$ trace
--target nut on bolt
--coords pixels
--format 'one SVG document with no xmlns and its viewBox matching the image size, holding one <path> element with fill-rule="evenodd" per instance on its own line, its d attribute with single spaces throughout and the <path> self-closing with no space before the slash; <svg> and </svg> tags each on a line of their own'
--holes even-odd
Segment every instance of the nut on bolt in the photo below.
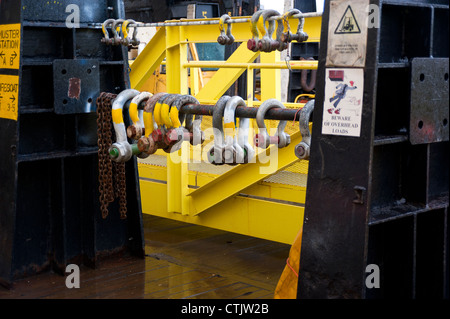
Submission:
<svg viewBox="0 0 450 319">
<path fill-rule="evenodd" d="M 178 134 L 178 133 L 176 129 L 169 129 L 167 133 L 166 133 L 164 137 L 164 141 L 166 145 L 172 145 L 179 141 Z"/>
<path fill-rule="evenodd" d="M 280 139 L 279 136 L 270 136 L 258 133 L 257 133 L 254 138 L 254 142 L 255 146 L 263 148 L 265 148 L 267 147 L 266 142 L 266 140 L 267 136 L 269 138 L 268 140 L 269 144 L 278 144 Z"/>
<path fill-rule="evenodd" d="M 254 138 L 254 142 L 255 146 L 259 147 L 263 147 L 261 146 L 264 145 L 264 138 L 262 134 L 257 133 Z"/>
<path fill-rule="evenodd" d="M 309 159 L 310 149 L 309 145 L 303 142 L 300 142 L 299 144 L 295 146 L 295 155 L 300 159 Z"/>
<path fill-rule="evenodd" d="M 252 51 L 255 51 L 257 48 L 257 43 L 255 39 L 249 39 L 247 42 L 247 48 Z"/>
<path fill-rule="evenodd" d="M 192 141 L 193 139 L 193 133 L 178 129 L 171 129 L 166 133 L 165 138 L 165 143 L 168 145 L 172 145 L 181 141 Z"/>
<path fill-rule="evenodd" d="M 147 154 L 153 154 L 157 151 L 157 147 L 155 143 L 152 138 L 148 138 L 144 136 L 139 139 L 137 144 L 138 146 L 139 151 L 140 151 Z"/>
<path fill-rule="evenodd" d="M 228 40 L 226 36 L 224 35 L 219 35 L 218 39 L 217 37 L 217 42 L 222 45 L 226 45 Z"/>
<path fill-rule="evenodd" d="M 135 138 L 137 132 L 135 127 L 134 126 L 130 126 L 128 127 L 127 128 L 127 135 L 129 138 L 133 138 L 134 140 L 134 136 Z"/>
<path fill-rule="evenodd" d="M 159 129 L 157 129 L 152 132 L 151 136 L 154 142 L 159 143 L 157 142 L 162 142 L 164 138 L 164 136 L 161 130 Z"/>
</svg>

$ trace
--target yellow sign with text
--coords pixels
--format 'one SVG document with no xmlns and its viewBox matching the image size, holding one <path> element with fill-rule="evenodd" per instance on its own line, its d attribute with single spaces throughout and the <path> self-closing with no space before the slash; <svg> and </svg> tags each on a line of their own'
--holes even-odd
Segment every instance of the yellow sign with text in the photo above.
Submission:
<svg viewBox="0 0 450 319">
<path fill-rule="evenodd" d="M 7 24 L 3 25 L 0 25 L 0 69 L 19 69 L 20 65 L 20 52 L 21 28 L 21 24 Z"/>
<path fill-rule="evenodd" d="M 4 75 L 0 74 L 0 118 L 15 120 L 17 121 L 18 115 L 18 105 L 19 83 L 19 76 Z"/>
</svg>

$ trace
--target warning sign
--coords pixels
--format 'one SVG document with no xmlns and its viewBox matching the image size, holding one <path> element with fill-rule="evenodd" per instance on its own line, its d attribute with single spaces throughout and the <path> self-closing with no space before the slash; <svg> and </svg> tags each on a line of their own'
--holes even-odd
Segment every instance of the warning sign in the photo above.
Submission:
<svg viewBox="0 0 450 319">
<path fill-rule="evenodd" d="M 18 104 L 19 82 L 19 77 L 17 76 L 4 75 L 0 74 L 0 118 L 11 119 L 17 121 L 18 113 Z"/>
<path fill-rule="evenodd" d="M 333 67 L 364 67 L 365 63 L 367 42 L 367 30 L 368 16 L 369 0 L 356 1 L 346 0 L 332 0 L 330 3 L 330 13 L 328 31 L 328 46 L 326 66 Z"/>
<path fill-rule="evenodd" d="M 361 119 L 363 100 L 363 79 L 364 73 L 363 69 L 348 69 L 326 69 L 325 94 L 323 115 L 322 128 L 322 134 L 360 137 L 360 132 Z"/>
<path fill-rule="evenodd" d="M 334 32 L 335 34 L 354 33 L 361 33 L 358 23 L 356 19 L 352 10 L 351 6 L 349 5 L 346 10 Z"/>
<path fill-rule="evenodd" d="M 21 38 L 20 34 L 21 26 L 20 24 L 8 24 L 4 25 L 0 25 L 0 69 L 19 69 L 20 61 L 20 42 Z"/>
</svg>

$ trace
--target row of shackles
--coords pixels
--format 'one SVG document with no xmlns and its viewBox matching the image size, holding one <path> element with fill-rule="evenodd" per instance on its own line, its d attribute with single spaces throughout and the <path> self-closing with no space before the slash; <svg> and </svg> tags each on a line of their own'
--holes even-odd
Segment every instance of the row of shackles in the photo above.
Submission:
<svg viewBox="0 0 450 319">
<path fill-rule="evenodd" d="M 260 10 L 254 13 L 251 18 L 251 28 L 252 38 L 247 41 L 247 45 L 248 49 L 254 52 L 260 51 L 265 52 L 269 52 L 277 50 L 280 51 L 287 49 L 289 43 L 293 41 L 302 42 L 306 41 L 308 38 L 308 34 L 303 31 L 304 21 L 304 17 L 300 17 L 296 33 L 292 33 L 290 29 L 289 18 L 294 15 L 301 14 L 301 11 L 297 9 L 291 9 L 282 15 L 282 19 L 276 20 L 268 20 L 269 18 L 281 15 L 278 11 L 271 9 L 266 10 Z M 218 44 L 229 45 L 233 43 L 235 39 L 231 32 L 232 30 L 231 17 L 225 14 L 220 17 L 219 24 L 220 35 L 217 39 Z M 272 38 L 276 28 L 276 39 Z M 225 33 L 225 24 L 227 24 L 227 29 Z M 277 22 L 277 27 L 275 26 Z"/>
<path fill-rule="evenodd" d="M 113 45 L 117 46 L 120 45 L 136 47 L 140 44 L 140 40 L 137 37 L 138 30 L 135 26 L 131 38 L 130 35 L 129 24 L 136 24 L 136 21 L 129 19 L 126 20 L 122 19 L 108 19 L 102 23 L 102 31 L 104 36 L 101 41 L 107 45 Z M 110 35 L 108 28 L 110 28 L 112 32 L 112 38 Z"/>
<path fill-rule="evenodd" d="M 277 50 L 280 51 L 287 49 L 289 43 L 293 41 L 302 42 L 306 41 L 308 38 L 308 34 L 303 31 L 304 21 L 304 17 L 300 17 L 296 33 L 295 34 L 291 32 L 288 18 L 297 14 L 301 14 L 301 11 L 297 9 L 291 9 L 282 15 L 282 19 L 276 20 L 268 20 L 269 18 L 281 15 L 278 11 L 271 9 L 266 10 L 260 10 L 254 13 L 251 19 L 251 27 L 252 39 L 247 40 L 247 45 L 248 49 L 254 52 L 260 51 L 265 52 L 269 52 Z M 273 35 L 275 31 L 275 25 L 277 22 L 276 35 L 276 39 L 273 39 Z M 268 28 L 265 24 L 268 23 Z"/>
<path fill-rule="evenodd" d="M 203 144 L 205 140 L 205 134 L 201 129 L 202 115 L 186 114 L 181 112 L 182 107 L 186 105 L 199 105 L 199 101 L 195 97 L 188 95 L 161 93 L 153 94 L 132 89 L 127 89 L 118 94 L 112 105 L 112 117 L 116 140 L 109 148 L 110 158 L 117 162 L 127 162 L 134 155 L 140 158 L 145 158 L 161 149 L 167 153 L 178 151 L 185 140 L 194 146 Z M 214 140 L 213 146 L 208 150 L 207 156 L 209 163 L 216 165 L 233 165 L 250 163 L 255 157 L 256 153 L 254 148 L 249 142 L 249 130 L 250 118 L 239 117 L 239 127 L 236 127 L 237 119 L 235 110 L 239 107 L 246 107 L 245 101 L 241 97 L 224 95 L 218 100 L 213 109 L 212 119 Z M 253 139 L 254 145 L 259 148 L 266 149 L 275 144 L 279 148 L 287 147 L 291 142 L 291 136 L 284 131 L 287 124 L 287 120 L 280 120 L 274 135 L 270 135 L 265 124 L 266 113 L 273 108 L 286 108 L 281 102 L 275 99 L 270 99 L 263 102 L 257 110 L 256 119 L 258 127 L 258 132 Z M 308 159 L 311 136 L 309 128 L 309 123 L 315 100 L 311 100 L 300 110 L 299 125 L 302 136 L 302 142 L 295 147 L 295 155 L 301 159 Z M 126 128 L 123 116 L 124 109 L 128 106 L 130 124 Z M 128 138 L 134 141 L 130 145 Z"/>
<path fill-rule="evenodd" d="M 247 45 L 248 49 L 254 51 L 270 52 L 276 50 L 282 51 L 287 49 L 289 43 L 293 41 L 302 42 L 306 41 L 308 37 L 307 33 L 303 31 L 304 21 L 304 17 L 300 16 L 296 33 L 291 32 L 288 19 L 294 15 L 301 14 L 301 11 L 297 9 L 291 9 L 282 15 L 282 18 L 277 20 L 269 20 L 269 18 L 281 15 L 278 11 L 271 9 L 266 10 L 262 9 L 254 13 L 251 18 L 251 30 L 252 38 L 247 41 Z M 102 31 L 104 36 L 101 41 L 107 45 L 121 45 L 137 47 L 140 42 L 137 38 L 138 29 L 136 21 L 129 19 L 108 19 L 102 23 Z M 232 34 L 232 18 L 227 14 L 223 14 L 219 20 L 219 28 L 220 34 L 217 39 L 217 42 L 223 45 L 231 45 L 236 40 Z M 135 26 L 131 38 L 129 35 L 130 24 Z M 276 28 L 276 39 L 272 38 Z M 225 32 L 225 23 L 227 26 Z M 109 29 L 111 29 L 112 35 L 110 33 Z"/>
<path fill-rule="evenodd" d="M 118 94 L 112 105 L 112 116 L 113 124 L 116 136 L 116 142 L 111 145 L 109 152 L 111 159 L 117 162 L 125 162 L 130 160 L 134 154 L 140 158 L 145 158 L 161 149 L 168 153 L 174 152 L 180 149 L 182 141 L 188 141 L 193 145 L 197 145 L 204 142 L 204 134 L 201 130 L 201 126 L 202 116 L 198 115 L 184 114 L 178 111 L 186 104 L 200 104 L 195 98 L 189 95 L 158 93 L 154 95 L 148 92 L 142 92 L 132 89 L 127 89 Z M 123 111 L 129 103 L 128 111 L 131 123 L 126 129 L 123 117 Z M 128 141 L 128 138 L 135 141 L 131 145 Z"/>
<path fill-rule="evenodd" d="M 208 160 L 211 164 L 218 165 L 229 164 L 227 165 L 245 164 L 251 162 L 256 153 L 252 146 L 248 141 L 249 125 L 249 118 L 239 118 L 239 128 L 236 128 L 236 108 L 239 106 L 246 107 L 244 100 L 238 96 L 232 97 L 225 95 L 219 99 L 214 108 L 213 119 L 214 144 L 208 152 Z M 253 139 L 255 146 L 266 150 L 272 144 L 276 144 L 279 149 L 287 146 L 291 143 L 290 135 L 284 132 L 287 121 L 280 120 L 275 135 L 271 136 L 269 134 L 264 121 L 267 111 L 273 108 L 286 108 L 281 102 L 275 99 L 269 99 L 262 103 L 257 112 L 256 119 L 258 127 L 258 132 Z"/>
</svg>

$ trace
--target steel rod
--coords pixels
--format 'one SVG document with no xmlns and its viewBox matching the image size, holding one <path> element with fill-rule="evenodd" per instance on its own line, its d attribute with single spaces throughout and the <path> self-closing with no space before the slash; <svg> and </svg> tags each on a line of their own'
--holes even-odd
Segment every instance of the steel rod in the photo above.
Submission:
<svg viewBox="0 0 450 319">
<path fill-rule="evenodd" d="M 270 120 L 274 120 L 299 121 L 299 112 L 302 107 L 296 109 L 292 109 L 284 108 L 286 109 L 276 108 L 268 110 L 265 115 L 265 119 Z M 180 113 L 208 116 L 213 116 L 214 107 L 213 105 L 195 104 L 187 104 L 180 108 Z M 241 118 L 256 118 L 256 116 L 258 109 L 257 107 L 246 107 L 238 106 L 235 111 L 236 117 Z"/>
</svg>

